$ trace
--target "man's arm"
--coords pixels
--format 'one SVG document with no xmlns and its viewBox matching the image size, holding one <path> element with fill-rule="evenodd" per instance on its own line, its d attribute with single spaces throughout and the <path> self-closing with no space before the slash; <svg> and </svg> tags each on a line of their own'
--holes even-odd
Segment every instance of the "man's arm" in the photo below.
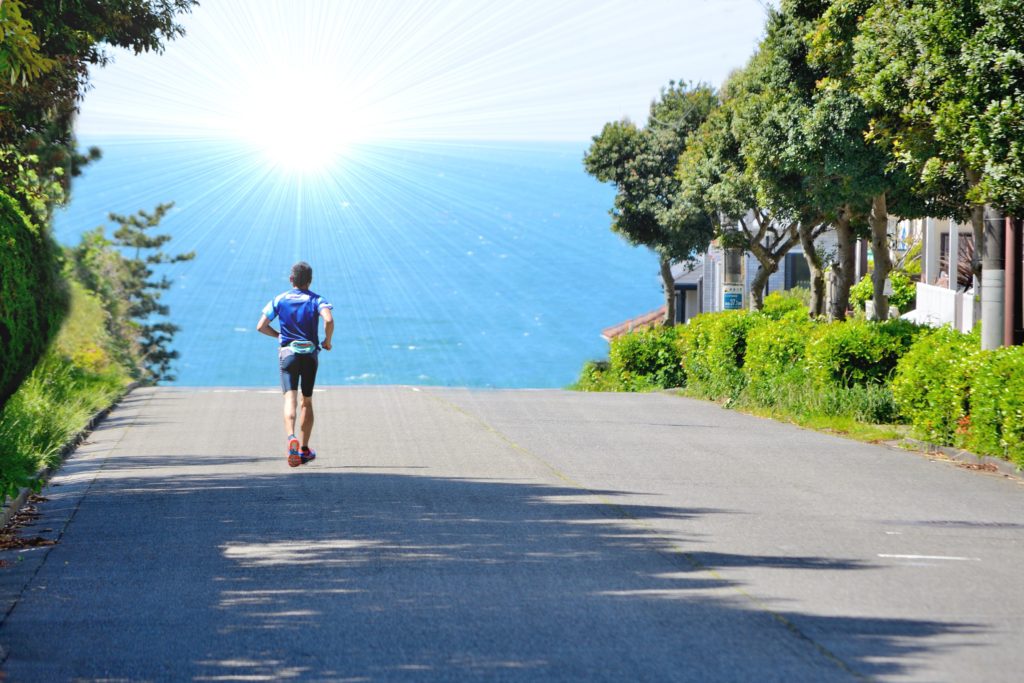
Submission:
<svg viewBox="0 0 1024 683">
<path fill-rule="evenodd" d="M 324 327 L 325 333 L 324 339 L 321 345 L 324 350 L 331 350 L 332 346 L 332 337 L 334 329 L 334 324 L 333 315 L 330 308 L 325 307 L 320 310 L 321 317 L 323 317 L 325 325 Z"/>
<path fill-rule="evenodd" d="M 261 333 L 274 338 L 279 338 L 279 332 L 270 326 L 270 321 L 266 315 L 261 315 L 260 319 L 257 325 L 256 330 Z"/>
</svg>

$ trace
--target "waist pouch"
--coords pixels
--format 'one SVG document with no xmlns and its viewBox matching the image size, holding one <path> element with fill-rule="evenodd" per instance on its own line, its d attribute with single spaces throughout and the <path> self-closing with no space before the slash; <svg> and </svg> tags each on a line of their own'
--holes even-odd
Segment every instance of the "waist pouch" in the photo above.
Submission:
<svg viewBox="0 0 1024 683">
<path fill-rule="evenodd" d="M 302 340 L 297 340 L 290 343 L 288 346 L 295 354 L 310 354 L 316 351 L 317 347 L 314 343 Z"/>
</svg>

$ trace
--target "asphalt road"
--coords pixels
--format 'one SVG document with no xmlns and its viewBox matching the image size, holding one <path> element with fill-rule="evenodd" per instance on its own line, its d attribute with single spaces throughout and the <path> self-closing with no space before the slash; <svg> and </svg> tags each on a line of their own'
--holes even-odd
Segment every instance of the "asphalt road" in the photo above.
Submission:
<svg viewBox="0 0 1024 683">
<path fill-rule="evenodd" d="M 45 492 L 38 519 L 22 533 L 57 540 L 52 546 L 0 553 L 0 647 L 7 681 L 116 680 L 562 680 L 823 681 L 856 679 L 980 681 L 1019 680 L 1024 670 L 1024 486 L 1018 481 L 887 448 L 855 443 L 664 394 L 630 395 L 392 387 L 330 388 L 316 395 L 318 461 L 295 470 L 286 466 L 277 391 L 146 389 L 130 394 L 74 456 Z"/>
</svg>

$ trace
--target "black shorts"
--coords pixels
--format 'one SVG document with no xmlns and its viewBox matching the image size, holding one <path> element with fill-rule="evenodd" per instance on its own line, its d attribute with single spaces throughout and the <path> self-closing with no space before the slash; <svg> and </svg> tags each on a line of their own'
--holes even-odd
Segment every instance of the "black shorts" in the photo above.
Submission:
<svg viewBox="0 0 1024 683">
<path fill-rule="evenodd" d="M 318 365 L 318 350 L 307 354 L 298 354 L 288 347 L 280 347 L 279 352 L 280 375 L 283 392 L 299 390 L 301 383 L 301 392 L 304 397 L 312 397 Z"/>
</svg>

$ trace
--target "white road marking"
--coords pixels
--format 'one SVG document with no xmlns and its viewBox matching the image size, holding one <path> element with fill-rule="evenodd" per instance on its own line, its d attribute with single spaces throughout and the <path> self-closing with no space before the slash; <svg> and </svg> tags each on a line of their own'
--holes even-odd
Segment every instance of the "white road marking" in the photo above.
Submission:
<svg viewBox="0 0 1024 683">
<path fill-rule="evenodd" d="M 902 535 L 902 532 L 894 531 L 886 531 L 885 534 L 888 535 Z"/>
<path fill-rule="evenodd" d="M 981 561 L 981 558 L 972 557 L 950 556 L 917 555 L 907 554 L 878 554 L 878 557 L 882 558 L 905 559 L 928 560 L 966 561 Z"/>
</svg>

